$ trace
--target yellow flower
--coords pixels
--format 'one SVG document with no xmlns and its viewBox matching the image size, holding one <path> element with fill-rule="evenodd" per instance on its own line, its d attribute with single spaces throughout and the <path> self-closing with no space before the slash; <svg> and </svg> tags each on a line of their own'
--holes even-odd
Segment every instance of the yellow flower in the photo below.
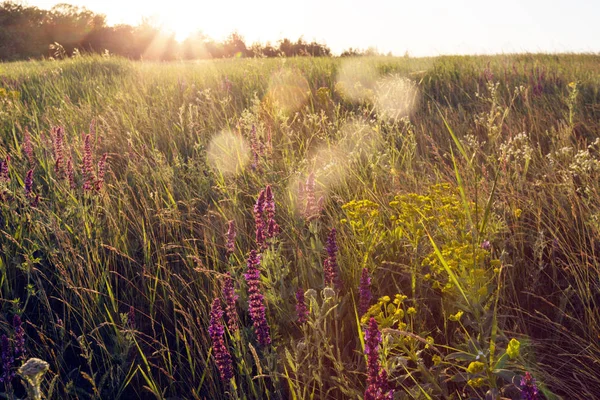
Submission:
<svg viewBox="0 0 600 400">
<path fill-rule="evenodd" d="M 416 315 L 417 312 L 415 308 L 413 307 L 409 307 L 406 312 L 407 315 Z"/>
<path fill-rule="evenodd" d="M 474 361 L 470 363 L 468 369 L 467 367 L 467 371 L 471 374 L 477 374 L 483 372 L 485 368 L 485 364 L 481 362 L 477 361 Z"/>
<path fill-rule="evenodd" d="M 438 355 L 434 355 L 432 358 L 432 359 L 434 366 L 435 366 L 439 365 L 442 361 L 441 357 Z"/>
<path fill-rule="evenodd" d="M 450 315 L 448 319 L 452 321 L 459 322 L 461 318 L 464 313 L 463 311 L 458 311 L 456 314 L 452 315 Z"/>
<path fill-rule="evenodd" d="M 512 338 L 514 339 L 511 339 L 508 345 L 506 352 L 512 360 L 519 356 L 520 352 L 520 342 L 516 339 Z"/>
</svg>

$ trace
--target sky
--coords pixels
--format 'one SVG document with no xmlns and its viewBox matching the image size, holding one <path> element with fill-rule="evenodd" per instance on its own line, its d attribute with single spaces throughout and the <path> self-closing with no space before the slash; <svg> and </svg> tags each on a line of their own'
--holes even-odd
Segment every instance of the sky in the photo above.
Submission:
<svg viewBox="0 0 600 400">
<path fill-rule="evenodd" d="M 364 49 L 374 46 L 382 53 L 391 52 L 396 55 L 433 56 L 444 54 L 484 54 L 526 52 L 600 52 L 600 0 L 505 0 L 497 2 L 477 0 L 306 0 L 293 2 L 282 0 L 255 0 L 251 1 L 227 0 L 210 1 L 174 0 L 165 1 L 147 0 L 30 0 L 23 3 L 47 9 L 61 2 L 83 7 L 105 15 L 109 24 L 125 23 L 135 25 L 144 17 L 150 17 L 165 29 L 173 31 L 180 40 L 198 30 L 217 40 L 222 40 L 235 30 L 243 36 L 247 45 L 257 41 L 274 43 L 285 37 L 294 41 L 301 36 L 308 41 L 314 40 L 328 45 L 336 54 L 350 47 Z"/>
</svg>

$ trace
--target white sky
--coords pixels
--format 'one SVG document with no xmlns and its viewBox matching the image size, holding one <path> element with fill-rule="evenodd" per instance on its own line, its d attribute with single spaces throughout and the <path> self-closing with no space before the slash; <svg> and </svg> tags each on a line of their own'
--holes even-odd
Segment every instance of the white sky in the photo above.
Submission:
<svg viewBox="0 0 600 400">
<path fill-rule="evenodd" d="M 167 29 L 174 31 L 180 40 L 197 29 L 220 41 L 236 29 L 244 38 L 248 46 L 254 41 L 273 42 L 285 37 L 295 40 L 302 35 L 306 41 L 316 40 L 327 44 L 336 54 L 349 47 L 364 49 L 373 45 L 381 52 L 402 55 L 406 50 L 415 57 L 444 54 L 469 54 L 527 52 L 600 52 L 600 0 L 505 0 L 494 2 L 482 0 L 306 0 L 299 2 L 280 0 L 226 0 L 210 1 L 171 0 L 167 1 L 145 0 L 28 0 L 27 4 L 47 9 L 60 2 L 81 6 L 106 15 L 109 24 L 121 23 L 138 24 L 144 15 L 153 17 Z"/>
</svg>

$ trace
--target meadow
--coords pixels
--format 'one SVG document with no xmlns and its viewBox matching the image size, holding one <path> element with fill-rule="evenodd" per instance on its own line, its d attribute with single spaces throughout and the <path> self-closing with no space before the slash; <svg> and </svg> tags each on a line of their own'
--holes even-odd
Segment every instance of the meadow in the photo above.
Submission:
<svg viewBox="0 0 600 400">
<path fill-rule="evenodd" d="M 600 399 L 600 56 L 589 54 L 525 54 L 489 56 L 235 59 L 192 62 L 143 62 L 100 56 L 0 64 L 0 278 L 1 390 L 3 398 L 97 399 Z"/>
</svg>

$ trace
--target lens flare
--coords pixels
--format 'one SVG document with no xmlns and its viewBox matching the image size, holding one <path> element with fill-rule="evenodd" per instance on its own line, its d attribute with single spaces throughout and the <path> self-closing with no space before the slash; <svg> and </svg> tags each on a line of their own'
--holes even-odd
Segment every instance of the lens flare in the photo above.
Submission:
<svg viewBox="0 0 600 400">
<path fill-rule="evenodd" d="M 375 90 L 375 105 L 380 117 L 396 120 L 410 115 L 415 108 L 419 98 L 417 86 L 412 80 L 401 76 L 394 75 L 390 75 L 378 81 Z"/>
<path fill-rule="evenodd" d="M 359 59 L 350 59 L 343 62 L 338 73 L 336 86 L 336 90 L 349 101 L 360 102 L 367 100 L 373 97 L 373 92 L 376 87 L 378 76 L 377 70 L 373 64 L 367 60 Z"/>
<path fill-rule="evenodd" d="M 211 139 L 207 151 L 207 158 L 210 165 L 224 175 L 232 175 L 241 173 L 251 160 L 251 155 L 250 148 L 244 138 L 230 132 L 226 131 L 220 133 Z"/>
<path fill-rule="evenodd" d="M 279 110 L 284 114 L 288 115 L 300 109 L 303 105 L 307 103 L 310 92 L 310 88 L 306 79 L 299 73 L 289 69 L 281 69 L 273 74 L 270 79 L 267 93 L 264 99 L 266 104 L 275 110 Z"/>
</svg>

